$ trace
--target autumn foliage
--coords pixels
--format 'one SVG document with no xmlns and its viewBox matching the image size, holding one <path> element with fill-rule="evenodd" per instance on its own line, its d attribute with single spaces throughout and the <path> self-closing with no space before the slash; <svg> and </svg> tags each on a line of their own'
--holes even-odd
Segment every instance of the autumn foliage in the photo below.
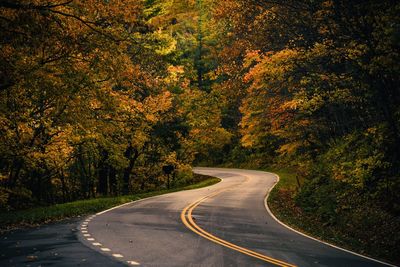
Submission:
<svg viewBox="0 0 400 267">
<path fill-rule="evenodd" d="M 309 220 L 331 228 L 337 234 L 358 239 L 358 247 L 382 257 L 398 260 L 400 241 L 399 235 L 391 236 L 386 232 L 399 232 L 400 199 L 398 192 L 400 188 L 400 115 L 399 41 L 400 5 L 395 1 L 253 1 L 230 0 L 219 4 L 215 12 L 225 26 L 225 48 L 220 51 L 221 64 L 219 68 L 224 75 L 224 94 L 236 101 L 227 102 L 229 109 L 240 111 L 238 118 L 230 127 L 236 135 L 235 143 L 227 161 L 259 167 L 274 164 L 291 168 L 297 173 L 298 187 L 291 195 L 296 203 L 296 213 L 300 209 Z M 379 227 L 371 216 L 379 218 Z M 282 196 L 287 200 L 288 193 L 282 191 Z"/>
<path fill-rule="evenodd" d="M 342 225 L 360 223 L 367 213 L 382 217 L 393 230 L 399 232 L 400 197 L 400 52 L 400 6 L 397 1 L 267 0 L 146 0 L 110 1 L 96 0 L 78 1 L 5 0 L 0 3 L 0 209 L 7 210 L 107 195 L 125 194 L 168 186 L 167 177 L 161 169 L 166 165 L 174 165 L 173 185 L 191 181 L 191 164 L 263 167 L 275 164 L 291 168 L 298 174 L 299 187 L 292 193 L 298 207 L 323 223 Z M 361 208 L 364 202 L 370 208 L 364 215 Z M 397 236 L 390 246 L 396 246 L 400 240 Z M 354 211 L 361 212 L 360 217 L 352 216 Z M 338 214 L 347 221 L 338 221 Z"/>
<path fill-rule="evenodd" d="M 0 58 L 0 128 L 0 209 L 5 210 L 21 209 L 32 205 L 62 202 L 105 195 L 115 195 L 165 186 L 167 178 L 161 167 L 165 165 L 174 165 L 173 184 L 186 183 L 191 179 L 190 165 L 198 149 L 206 149 L 208 144 L 217 147 L 224 137 L 216 144 L 211 138 L 214 132 L 223 133 L 218 124 L 217 106 L 209 105 L 207 95 L 190 84 L 189 75 L 183 75 L 184 66 L 170 61 L 180 55 L 170 31 L 161 30 L 172 25 L 167 18 L 173 11 L 168 3 L 145 1 L 1 1 L 0 6 L 0 27 L 1 35 Z M 214 114 L 215 118 L 209 119 L 208 114 Z"/>
</svg>

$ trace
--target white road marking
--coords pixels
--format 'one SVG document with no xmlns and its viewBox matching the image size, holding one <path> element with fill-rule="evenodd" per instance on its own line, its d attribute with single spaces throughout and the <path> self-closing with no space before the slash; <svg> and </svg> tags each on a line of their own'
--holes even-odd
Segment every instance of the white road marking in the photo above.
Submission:
<svg viewBox="0 0 400 267">
<path fill-rule="evenodd" d="M 97 216 L 105 213 L 112 210 L 125 206 L 131 204 L 135 204 L 140 202 L 145 201 L 152 199 L 154 199 L 167 196 L 167 195 L 174 194 L 174 192 L 173 192 L 165 194 L 154 196 L 141 199 L 128 202 L 103 211 L 97 213 L 93 216 Z M 181 191 L 185 191 L 187 190 L 183 190 Z M 221 181 L 223 180 L 222 178 Z"/>
<path fill-rule="evenodd" d="M 83 234 L 83 236 L 88 237 L 92 236 L 89 234 Z"/>
<path fill-rule="evenodd" d="M 94 241 L 96 239 L 92 238 L 87 238 L 88 241 Z"/>
<path fill-rule="evenodd" d="M 276 176 L 277 180 L 274 185 L 270 188 L 264 200 L 264 205 L 267 211 L 272 218 L 281 225 L 290 230 L 296 233 L 313 240 L 326 245 L 349 253 L 360 257 L 392 267 L 396 267 L 396 266 L 389 263 L 385 262 L 366 256 L 357 253 L 340 247 L 334 245 L 327 242 L 322 241 L 316 238 L 310 236 L 306 234 L 294 229 L 280 221 L 272 212 L 269 208 L 268 204 L 268 200 L 270 193 L 274 187 L 278 184 L 280 178 L 277 174 L 268 172 L 268 174 L 272 174 Z"/>
<path fill-rule="evenodd" d="M 138 262 L 134 261 L 127 261 L 128 264 L 135 265 L 140 265 Z"/>
<path fill-rule="evenodd" d="M 101 248 L 102 251 L 112 251 L 108 248 Z"/>
<path fill-rule="evenodd" d="M 93 243 L 91 243 L 95 246 L 102 246 L 102 244 L 97 242 Z"/>
<path fill-rule="evenodd" d="M 113 254 L 111 255 L 117 258 L 121 258 L 124 256 L 120 254 Z"/>
<path fill-rule="evenodd" d="M 131 204 L 132 204 L 132 202 L 138 202 L 136 201 L 132 201 L 130 202 L 128 202 L 118 206 L 105 210 L 96 214 L 96 215 L 100 215 L 109 211 L 113 210 L 117 208 L 119 208 L 126 205 Z"/>
<path fill-rule="evenodd" d="M 83 230 L 80 232 L 84 233 L 88 233 L 88 231 L 87 230 Z"/>
</svg>

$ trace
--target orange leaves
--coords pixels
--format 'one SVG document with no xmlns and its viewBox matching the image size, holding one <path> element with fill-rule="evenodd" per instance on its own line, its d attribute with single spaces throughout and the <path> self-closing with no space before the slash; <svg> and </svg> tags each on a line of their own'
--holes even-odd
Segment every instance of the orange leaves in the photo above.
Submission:
<svg viewBox="0 0 400 267">
<path fill-rule="evenodd" d="M 72 7 L 74 9 L 81 14 L 85 16 L 82 18 L 90 21 L 102 19 L 110 22 L 114 20 L 121 20 L 132 23 L 136 21 L 138 17 L 142 2 L 134 0 L 115 0 L 111 1 L 95 0 L 88 0 L 84 1 L 74 1 L 68 6 L 60 7 L 61 10 L 70 11 Z"/>
<path fill-rule="evenodd" d="M 300 99 L 293 99 L 289 100 L 285 102 L 281 105 L 281 109 L 284 110 L 294 110 L 298 109 L 301 104 L 302 104 L 302 100 Z"/>
<path fill-rule="evenodd" d="M 280 154 L 285 155 L 290 155 L 295 153 L 297 149 L 301 148 L 303 145 L 304 144 L 300 141 L 295 141 L 297 142 L 287 143 L 281 146 L 278 150 Z"/>
<path fill-rule="evenodd" d="M 171 108 L 172 102 L 171 93 L 168 91 L 167 91 L 155 96 L 149 96 L 149 97 L 145 99 L 144 104 L 146 108 L 152 112 L 162 112 L 167 110 Z"/>
<path fill-rule="evenodd" d="M 168 67 L 168 72 L 169 74 L 167 78 L 165 79 L 167 83 L 173 84 L 177 82 L 184 76 L 185 72 L 184 66 L 180 65 L 177 66 L 171 65 L 169 66 Z"/>
<path fill-rule="evenodd" d="M 258 55 L 257 52 L 252 52 L 247 54 L 245 63 L 244 67 L 250 66 L 249 62 L 251 63 L 253 62 L 258 63 L 253 67 L 252 67 L 244 77 L 244 81 L 248 82 L 252 81 L 252 86 L 249 88 L 259 88 L 263 86 L 267 83 L 273 84 L 277 82 L 285 82 L 286 76 L 287 73 L 294 68 L 294 64 L 296 59 L 301 55 L 299 51 L 292 49 L 285 49 L 275 53 L 270 52 L 263 55 Z"/>
<path fill-rule="evenodd" d="M 251 50 L 246 53 L 245 59 L 243 65 L 244 68 L 248 68 L 255 64 L 261 62 L 262 55 L 261 54 L 260 50 Z"/>
<path fill-rule="evenodd" d="M 295 61 L 302 57 L 302 53 L 293 49 L 285 49 L 275 53 L 270 52 L 263 55 L 256 51 L 248 52 L 246 58 L 244 65 L 246 67 L 251 67 L 244 77 L 244 81 L 249 84 L 246 95 L 240 110 L 244 115 L 241 122 L 242 144 L 247 147 L 257 145 L 261 140 L 266 132 L 275 132 L 283 127 L 293 119 L 293 114 L 301 104 L 301 100 L 292 98 L 292 92 L 296 91 L 298 84 L 294 82 L 290 75 L 295 66 Z"/>
</svg>

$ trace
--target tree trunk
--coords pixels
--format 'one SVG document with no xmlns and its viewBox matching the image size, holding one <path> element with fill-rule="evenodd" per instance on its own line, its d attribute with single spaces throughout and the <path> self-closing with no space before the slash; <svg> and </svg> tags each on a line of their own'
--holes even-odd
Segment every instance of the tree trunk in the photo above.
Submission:
<svg viewBox="0 0 400 267">
<path fill-rule="evenodd" d="M 60 175 L 61 184 L 62 188 L 62 200 L 64 203 L 68 201 L 69 199 L 69 194 L 68 189 L 66 185 L 64 172 L 65 171 L 61 170 Z"/>
<path fill-rule="evenodd" d="M 19 175 L 23 165 L 22 162 L 22 160 L 18 159 L 14 159 L 9 175 L 8 183 L 7 184 L 9 188 L 14 188 L 16 185 L 19 178 Z"/>
<path fill-rule="evenodd" d="M 89 179 L 86 171 L 84 159 L 80 153 L 78 156 L 78 163 L 79 161 L 78 167 L 80 175 L 80 179 L 82 194 L 84 198 L 88 198 L 89 196 L 89 183 L 88 179 Z"/>
<path fill-rule="evenodd" d="M 129 146 L 125 152 L 125 156 L 129 161 L 129 165 L 125 168 L 123 178 L 123 194 L 129 194 L 130 190 L 129 188 L 130 186 L 130 175 L 137 159 L 139 155 L 138 151 L 135 149 L 130 145 Z"/>
<path fill-rule="evenodd" d="M 108 156 L 108 152 L 104 150 L 103 149 L 101 160 L 99 161 L 98 168 L 98 186 L 97 191 L 100 195 L 104 196 L 108 194 L 108 182 L 109 166 L 107 162 Z"/>
<path fill-rule="evenodd" d="M 109 193 L 114 196 L 118 195 L 117 188 L 117 179 L 116 174 L 117 174 L 116 170 L 113 166 L 109 166 Z"/>
</svg>

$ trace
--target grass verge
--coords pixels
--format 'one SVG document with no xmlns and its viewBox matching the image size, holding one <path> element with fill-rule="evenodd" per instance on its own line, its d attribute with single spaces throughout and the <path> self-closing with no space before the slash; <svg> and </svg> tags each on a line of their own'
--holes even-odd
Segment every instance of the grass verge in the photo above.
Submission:
<svg viewBox="0 0 400 267">
<path fill-rule="evenodd" d="M 330 224 L 311 214 L 305 212 L 295 204 L 295 197 L 298 187 L 298 182 L 296 179 L 296 174 L 289 170 L 275 169 L 269 171 L 277 174 L 281 177 L 279 182 L 270 193 L 268 200 L 268 205 L 273 214 L 281 221 L 292 228 L 321 240 L 350 250 L 368 256 L 385 261 L 397 263 L 397 259 L 391 255 L 390 251 L 385 251 L 384 248 L 370 247 L 365 240 L 373 237 L 371 236 L 368 237 L 355 231 L 349 234 L 348 225 L 336 224 Z M 362 228 L 362 225 L 357 225 Z M 389 245 L 385 244 L 386 248 Z"/>
<path fill-rule="evenodd" d="M 39 207 L 25 210 L 2 213 L 0 215 L 0 233 L 9 230 L 19 228 L 36 226 L 45 223 L 53 222 L 97 212 L 119 205 L 132 201 L 173 192 L 201 188 L 215 184 L 221 181 L 222 179 L 200 175 L 202 176 L 195 175 L 197 176 L 194 184 L 185 185 L 173 188 L 147 192 L 130 195 L 83 200 L 43 207 Z"/>
</svg>

